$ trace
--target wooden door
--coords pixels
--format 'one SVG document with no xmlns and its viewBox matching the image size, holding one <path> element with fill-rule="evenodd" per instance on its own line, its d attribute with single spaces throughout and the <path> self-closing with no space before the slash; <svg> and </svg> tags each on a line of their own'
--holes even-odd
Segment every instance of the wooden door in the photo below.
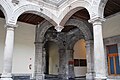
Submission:
<svg viewBox="0 0 120 80">
<path fill-rule="evenodd" d="M 117 44 L 113 44 L 115 45 L 108 45 L 107 48 L 107 54 L 108 68 L 108 74 L 111 75 L 115 75 L 113 76 L 120 75 L 120 67 L 119 58 L 118 51 Z"/>
</svg>

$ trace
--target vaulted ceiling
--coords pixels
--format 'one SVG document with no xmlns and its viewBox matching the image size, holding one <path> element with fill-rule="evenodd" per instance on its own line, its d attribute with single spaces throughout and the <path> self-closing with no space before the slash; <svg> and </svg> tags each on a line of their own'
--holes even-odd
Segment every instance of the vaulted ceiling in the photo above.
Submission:
<svg viewBox="0 0 120 80">
<path fill-rule="evenodd" d="M 116 13 L 120 12 L 120 0 L 108 0 L 108 1 L 105 8 L 104 15 L 106 17 Z M 25 13 L 27 14 L 23 14 L 18 18 L 18 22 L 19 21 L 31 24 L 36 25 L 45 19 L 37 15 L 29 13 Z M 90 18 L 87 10 L 85 9 L 83 9 L 79 11 L 74 14 L 71 18 L 75 17 L 85 20 L 89 20 Z M 47 2 L 52 1 L 54 4 L 55 2 L 53 1 L 59 1 L 57 0 L 43 0 Z M 0 13 L 0 17 L 3 18 L 4 18 L 4 16 L 1 10 Z M 60 0 L 60 2 L 58 2 L 59 4 L 63 1 L 66 1 L 64 0 Z"/>
</svg>

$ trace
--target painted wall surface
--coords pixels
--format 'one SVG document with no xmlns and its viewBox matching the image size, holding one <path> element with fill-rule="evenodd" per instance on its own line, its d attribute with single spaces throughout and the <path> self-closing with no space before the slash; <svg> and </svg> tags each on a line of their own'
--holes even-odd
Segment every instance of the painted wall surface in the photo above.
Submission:
<svg viewBox="0 0 120 80">
<path fill-rule="evenodd" d="M 34 45 L 35 30 L 35 26 L 28 24 L 19 22 L 18 25 L 20 25 L 16 28 L 15 29 L 15 43 L 14 47 L 13 60 L 13 67 L 12 72 L 15 73 L 19 74 L 24 73 L 32 73 L 33 75 L 34 69 L 34 56 L 35 52 Z M 0 18 L 0 73 L 2 73 L 3 61 L 4 48 L 5 34 L 6 31 L 4 27 L 5 23 L 4 19 Z M 31 70 L 29 69 L 29 65 L 32 64 Z M 30 59 L 31 57 L 31 61 Z"/>
<path fill-rule="evenodd" d="M 77 41 L 75 45 L 74 46 L 74 59 L 86 59 L 86 54 L 85 41 L 86 40 L 82 39 L 78 41 Z M 74 67 L 75 75 L 76 76 L 85 76 L 87 71 L 87 66 L 85 67 L 77 66 L 79 67 Z"/>
<path fill-rule="evenodd" d="M 57 75 L 58 74 L 59 62 L 59 58 L 58 47 L 56 43 L 52 42 L 50 42 L 49 47 L 49 74 L 53 74 Z"/>
<path fill-rule="evenodd" d="M 112 37 L 118 35 L 120 35 L 120 14 L 116 14 L 118 15 L 112 16 L 109 18 L 107 18 L 103 25 L 103 37 L 105 38 Z"/>
</svg>

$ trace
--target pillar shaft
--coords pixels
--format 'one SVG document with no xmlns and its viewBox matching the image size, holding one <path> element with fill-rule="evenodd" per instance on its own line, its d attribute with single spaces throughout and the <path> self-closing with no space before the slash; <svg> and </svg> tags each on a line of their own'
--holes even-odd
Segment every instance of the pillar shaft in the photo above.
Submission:
<svg viewBox="0 0 120 80">
<path fill-rule="evenodd" d="M 43 56 L 42 54 L 43 59 L 42 64 L 44 65 L 42 67 L 44 68 L 42 69 L 44 74 L 45 74 L 46 70 L 46 51 L 44 47 L 43 50 Z"/>
<path fill-rule="evenodd" d="M 103 43 L 102 28 L 102 23 L 104 19 L 100 18 L 96 18 L 90 21 L 93 23 L 94 40 L 94 63 L 95 75 L 95 79 L 98 80 L 106 79 L 106 71 L 105 60 L 105 56 Z"/>
<path fill-rule="evenodd" d="M 59 49 L 59 78 L 62 80 L 66 80 L 66 54 L 65 49 Z"/>
<path fill-rule="evenodd" d="M 67 65 L 67 69 L 66 67 L 67 71 L 66 74 L 67 72 L 67 79 L 74 79 L 75 78 L 74 69 L 74 57 L 73 59 L 74 50 L 70 49 L 72 50 L 66 50 L 66 57 L 67 61 L 66 59 L 67 63 L 66 61 Z"/>
<path fill-rule="evenodd" d="M 43 80 L 44 78 L 44 71 L 43 68 L 44 70 L 43 65 L 43 44 L 40 42 L 35 42 L 35 76 L 36 80 Z"/>
<path fill-rule="evenodd" d="M 87 65 L 87 70 L 86 79 L 89 80 L 93 80 L 94 78 L 94 58 L 93 60 L 94 56 L 93 58 L 94 54 L 93 51 L 94 53 L 93 48 L 94 48 L 93 45 L 93 41 L 92 40 L 88 40 L 87 42 L 86 40 L 86 51 Z"/>
<path fill-rule="evenodd" d="M 12 80 L 11 76 L 12 78 L 11 72 L 12 74 L 12 58 L 13 54 L 14 42 L 14 27 L 16 26 L 12 25 L 7 25 L 6 28 L 7 29 L 6 34 L 5 46 L 4 51 L 4 59 L 3 72 L 1 76 L 1 79 L 4 80 Z"/>
</svg>

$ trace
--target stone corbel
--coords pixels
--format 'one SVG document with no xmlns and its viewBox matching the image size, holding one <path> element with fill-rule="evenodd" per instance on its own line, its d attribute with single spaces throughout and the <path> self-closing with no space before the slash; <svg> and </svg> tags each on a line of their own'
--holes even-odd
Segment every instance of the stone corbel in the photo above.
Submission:
<svg viewBox="0 0 120 80">
<path fill-rule="evenodd" d="M 61 32 L 64 27 L 59 25 L 55 26 L 55 29 L 58 31 L 56 32 Z"/>
</svg>

